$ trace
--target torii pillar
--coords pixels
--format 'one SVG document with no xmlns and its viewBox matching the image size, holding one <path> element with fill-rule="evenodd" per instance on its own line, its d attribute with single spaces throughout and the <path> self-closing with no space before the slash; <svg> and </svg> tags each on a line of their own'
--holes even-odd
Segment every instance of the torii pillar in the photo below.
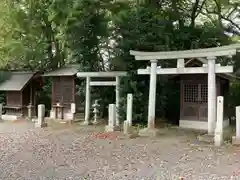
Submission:
<svg viewBox="0 0 240 180">
<path fill-rule="evenodd" d="M 214 132 L 216 121 L 216 78 L 215 67 L 216 65 L 215 60 L 216 62 L 216 57 L 210 57 L 206 58 L 208 59 L 208 134 L 213 134 Z"/>
<path fill-rule="evenodd" d="M 155 127 L 155 114 L 156 98 L 156 87 L 157 67 L 157 60 L 151 60 L 150 77 L 150 82 L 149 97 L 148 114 L 148 128 L 150 129 L 154 129 Z"/>
</svg>

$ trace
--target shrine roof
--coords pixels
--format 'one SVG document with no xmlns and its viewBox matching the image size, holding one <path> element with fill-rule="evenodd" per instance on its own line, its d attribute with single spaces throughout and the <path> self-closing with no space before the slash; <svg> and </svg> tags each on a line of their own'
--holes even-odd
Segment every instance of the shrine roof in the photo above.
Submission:
<svg viewBox="0 0 240 180">
<path fill-rule="evenodd" d="M 10 74 L 9 79 L 5 80 L 4 82 L 0 84 L 0 91 L 21 91 L 30 80 L 31 80 L 35 73 L 33 72 L 24 72 L 20 71 L 22 72 L 11 72 L 10 71 L 9 76 Z"/>
<path fill-rule="evenodd" d="M 44 73 L 42 76 L 49 76 L 47 77 L 56 76 L 72 76 L 76 75 L 77 71 L 78 73 L 79 65 L 73 64 L 74 65 L 69 65 L 65 67 L 60 68 L 49 72 Z"/>
</svg>

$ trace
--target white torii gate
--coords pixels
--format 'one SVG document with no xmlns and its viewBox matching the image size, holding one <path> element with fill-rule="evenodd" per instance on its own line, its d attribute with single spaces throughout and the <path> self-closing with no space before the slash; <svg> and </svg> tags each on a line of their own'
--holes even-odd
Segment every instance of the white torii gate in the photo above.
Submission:
<svg viewBox="0 0 240 180">
<path fill-rule="evenodd" d="M 120 95 L 119 96 L 120 77 L 122 76 L 126 76 L 127 74 L 127 72 L 119 71 L 115 71 L 110 72 L 79 72 L 77 73 L 77 77 L 80 78 L 85 77 L 86 79 L 86 88 L 85 107 L 85 119 L 83 124 L 87 125 L 89 124 L 90 114 L 90 108 L 91 94 L 90 92 L 91 86 L 115 86 L 116 88 L 116 125 L 119 126 L 119 112 L 118 114 Z M 91 77 L 106 77 L 104 78 L 111 77 L 115 77 L 115 81 L 91 81 Z"/>
<path fill-rule="evenodd" d="M 229 73 L 233 72 L 233 66 L 222 66 L 218 64 L 216 66 L 216 58 L 223 56 L 232 56 L 236 54 L 237 50 L 240 50 L 240 44 L 235 44 L 231 45 L 219 47 L 202 49 L 187 50 L 179 51 L 157 52 L 143 52 L 130 50 L 130 54 L 135 56 L 135 60 L 149 60 L 151 63 L 151 67 L 147 67 L 146 69 L 138 69 L 138 74 L 150 74 L 149 104 L 148 107 L 148 129 L 155 129 L 155 115 L 156 93 L 156 74 L 199 74 L 208 73 L 208 133 L 210 134 L 214 133 L 216 118 L 216 73 Z M 202 58 L 206 59 L 208 63 L 202 67 L 198 67 L 184 68 L 184 58 Z M 169 59 L 177 59 L 177 68 L 165 68 L 157 67 L 157 60 L 167 60 Z"/>
</svg>

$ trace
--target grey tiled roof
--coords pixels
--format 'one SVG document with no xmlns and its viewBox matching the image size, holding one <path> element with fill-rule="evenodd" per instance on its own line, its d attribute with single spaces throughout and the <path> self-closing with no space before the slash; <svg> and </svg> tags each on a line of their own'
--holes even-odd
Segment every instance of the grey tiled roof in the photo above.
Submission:
<svg viewBox="0 0 240 180">
<path fill-rule="evenodd" d="M 0 91 L 21 91 L 22 89 L 29 81 L 33 76 L 35 74 L 32 72 L 12 72 L 11 75 L 11 77 L 7 80 L 0 84 Z"/>
<path fill-rule="evenodd" d="M 79 65 L 69 65 L 68 67 L 60 68 L 46 73 L 45 72 L 43 76 L 74 76 L 78 71 L 78 69 Z"/>
</svg>

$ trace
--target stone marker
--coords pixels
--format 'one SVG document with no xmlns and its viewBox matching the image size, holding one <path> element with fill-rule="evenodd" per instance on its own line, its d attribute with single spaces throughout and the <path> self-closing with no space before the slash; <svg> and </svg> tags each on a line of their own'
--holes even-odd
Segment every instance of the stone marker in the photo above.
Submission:
<svg viewBox="0 0 240 180">
<path fill-rule="evenodd" d="M 130 132 L 130 126 L 128 121 L 126 120 L 125 119 L 123 126 L 124 135 L 125 134 L 129 134 Z"/>
<path fill-rule="evenodd" d="M 0 120 L 2 120 L 2 114 L 3 104 L 0 104 Z"/>
<path fill-rule="evenodd" d="M 127 120 L 130 127 L 132 126 L 132 113 L 133 99 L 133 95 L 132 94 L 128 94 L 127 97 Z"/>
<path fill-rule="evenodd" d="M 215 132 L 214 140 L 215 146 L 221 146 L 223 143 L 223 107 L 224 101 L 223 96 L 218 96 L 217 99 L 217 121 L 216 125 Z"/>
<path fill-rule="evenodd" d="M 28 119 L 31 120 L 32 120 L 32 104 L 30 102 L 28 106 L 27 105 L 28 111 Z"/>
<path fill-rule="evenodd" d="M 71 113 L 75 114 L 76 112 L 76 104 L 75 103 L 71 103 Z"/>
<path fill-rule="evenodd" d="M 45 105 L 41 104 L 39 105 L 38 106 L 38 116 L 36 124 L 35 122 L 35 127 L 42 127 L 46 126 L 46 124 L 44 120 L 45 116 Z"/>
<path fill-rule="evenodd" d="M 116 108 L 115 104 L 109 104 L 109 110 L 108 108 L 109 113 L 108 122 L 108 126 L 105 127 L 105 131 L 110 132 L 112 132 L 116 130 Z"/>
<path fill-rule="evenodd" d="M 71 112 L 73 116 L 72 120 L 76 119 L 75 118 L 76 110 L 76 104 L 75 103 L 71 103 Z"/>
<path fill-rule="evenodd" d="M 233 136 L 232 139 L 232 143 L 235 145 L 240 145 L 240 106 L 237 106 L 236 109 L 236 136 Z"/>
</svg>

